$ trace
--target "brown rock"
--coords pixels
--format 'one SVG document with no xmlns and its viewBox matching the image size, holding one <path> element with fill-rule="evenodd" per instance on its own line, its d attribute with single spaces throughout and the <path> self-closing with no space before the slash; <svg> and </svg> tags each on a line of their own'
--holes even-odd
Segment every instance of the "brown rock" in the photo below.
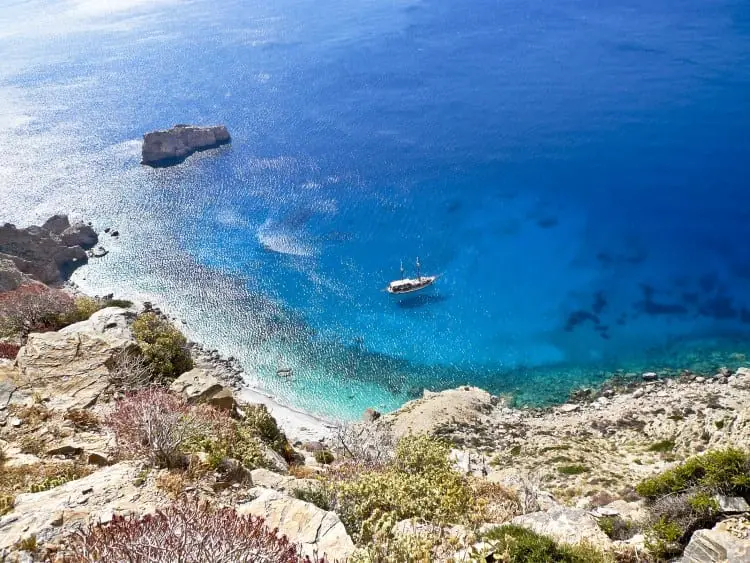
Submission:
<svg viewBox="0 0 750 563">
<path fill-rule="evenodd" d="M 171 129 L 152 132 L 144 135 L 142 151 L 142 164 L 154 167 L 161 167 L 174 165 L 180 163 L 195 152 L 218 147 L 232 141 L 226 126 L 218 126 L 200 127 L 185 125 L 177 125 Z"/>
</svg>

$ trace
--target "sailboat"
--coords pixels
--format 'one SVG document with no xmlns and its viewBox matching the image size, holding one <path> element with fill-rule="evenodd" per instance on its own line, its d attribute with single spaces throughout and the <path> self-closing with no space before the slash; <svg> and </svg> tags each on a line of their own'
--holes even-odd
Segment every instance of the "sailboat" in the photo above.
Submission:
<svg viewBox="0 0 750 563">
<path fill-rule="evenodd" d="M 423 276 L 421 275 L 419 258 L 417 256 L 416 263 L 417 278 L 408 278 L 404 277 L 404 271 L 403 262 L 401 262 L 401 279 L 392 281 L 385 290 L 392 294 L 403 294 L 418 291 L 432 285 L 436 280 L 438 276 Z"/>
</svg>

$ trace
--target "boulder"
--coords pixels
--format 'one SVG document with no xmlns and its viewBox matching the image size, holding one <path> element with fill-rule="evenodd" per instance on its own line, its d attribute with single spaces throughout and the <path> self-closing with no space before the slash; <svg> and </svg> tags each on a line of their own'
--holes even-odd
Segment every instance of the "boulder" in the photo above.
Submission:
<svg viewBox="0 0 750 563">
<path fill-rule="evenodd" d="M 286 535 L 291 542 L 300 545 L 303 556 L 314 557 L 324 557 L 330 561 L 345 561 L 351 556 L 355 548 L 338 516 L 333 512 L 325 511 L 312 504 L 290 497 L 269 489 L 254 489 L 259 496 L 249 503 L 241 504 L 236 508 L 239 513 L 262 517 L 269 528 L 277 528 L 281 534 Z"/>
<path fill-rule="evenodd" d="M 367 408 L 363 414 L 363 420 L 366 422 L 373 422 L 381 417 L 383 414 L 376 410 L 371 408 Z"/>
<path fill-rule="evenodd" d="M 232 391 L 223 386 L 218 379 L 199 368 L 195 368 L 181 375 L 170 384 L 170 390 L 174 392 L 183 394 L 190 403 L 206 402 L 217 408 L 232 411 L 236 405 Z"/>
<path fill-rule="evenodd" d="M 694 532 L 684 552 L 683 557 L 678 561 L 682 563 L 729 563 L 750 561 L 750 523 L 745 520 L 737 519 L 729 519 L 719 523 L 709 530 L 705 529 Z"/>
<path fill-rule="evenodd" d="M 736 514 L 750 512 L 750 506 L 744 498 L 740 497 L 732 497 L 724 495 L 716 495 L 715 498 L 719 506 L 719 510 L 723 513 L 728 514 Z"/>
<path fill-rule="evenodd" d="M 118 307 L 107 307 L 96 312 L 87 320 L 70 325 L 58 331 L 61 334 L 73 334 L 85 332 L 131 341 L 135 341 L 130 327 L 132 322 L 136 317 L 135 313 Z"/>
<path fill-rule="evenodd" d="M 272 470 L 278 473 L 287 473 L 289 469 L 289 466 L 285 459 L 277 452 L 264 443 L 260 443 L 260 444 L 266 465 Z"/>
<path fill-rule="evenodd" d="M 510 523 L 529 529 L 538 534 L 549 536 L 558 542 L 573 545 L 583 542 L 587 542 L 595 547 L 605 550 L 611 548 L 612 543 L 609 537 L 602 531 L 594 517 L 585 510 L 559 507 L 546 511 L 536 512 L 515 517 Z"/>
<path fill-rule="evenodd" d="M 154 167 L 161 167 L 174 165 L 180 163 L 195 152 L 218 147 L 232 141 L 226 126 L 217 126 L 201 127 L 185 125 L 177 125 L 171 129 L 152 132 L 144 135 L 142 150 L 142 164 Z"/>
<path fill-rule="evenodd" d="M 108 376 L 119 355 L 136 347 L 132 341 L 105 334 L 82 331 L 70 334 L 57 332 L 53 332 L 29 335 L 26 345 L 19 350 L 16 360 L 16 365 L 19 373 L 18 382 L 19 387 L 27 387 L 50 399 L 48 406 L 54 409 L 86 408 L 94 403 L 109 385 Z"/>
<path fill-rule="evenodd" d="M 80 222 L 69 227 L 62 232 L 61 237 L 63 243 L 67 246 L 79 246 L 85 250 L 89 249 L 94 247 L 98 241 L 98 236 L 92 227 Z"/>
</svg>

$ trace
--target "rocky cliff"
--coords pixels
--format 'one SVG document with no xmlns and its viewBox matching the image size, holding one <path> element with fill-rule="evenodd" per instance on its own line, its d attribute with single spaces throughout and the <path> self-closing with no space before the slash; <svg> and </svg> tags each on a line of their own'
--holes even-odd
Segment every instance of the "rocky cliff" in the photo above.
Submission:
<svg viewBox="0 0 750 563">
<path fill-rule="evenodd" d="M 87 262 L 86 250 L 92 248 L 98 241 L 97 235 L 91 226 L 81 223 L 70 224 L 67 216 L 58 215 L 51 218 L 41 227 L 35 226 L 19 229 L 14 225 L 7 223 L 0 227 L 0 291 L 8 291 L 14 289 L 31 278 L 46 284 L 58 285 L 67 279 L 74 270 Z"/>
<path fill-rule="evenodd" d="M 195 152 L 215 148 L 230 142 L 231 138 L 226 126 L 217 126 L 201 127 L 185 125 L 177 125 L 170 129 L 152 132 L 144 135 L 142 150 L 142 164 L 157 167 L 171 166 L 182 162 Z"/>
</svg>

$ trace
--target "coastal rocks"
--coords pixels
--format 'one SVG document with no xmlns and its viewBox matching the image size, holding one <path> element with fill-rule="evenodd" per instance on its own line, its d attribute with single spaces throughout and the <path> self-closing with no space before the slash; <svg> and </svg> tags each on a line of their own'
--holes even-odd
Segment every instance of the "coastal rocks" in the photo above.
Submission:
<svg viewBox="0 0 750 563">
<path fill-rule="evenodd" d="M 611 548 L 612 543 L 609 537 L 599 527 L 595 518 L 583 509 L 555 508 L 545 512 L 542 511 L 515 517 L 510 523 L 527 528 L 538 534 L 546 535 L 559 542 L 573 545 L 586 542 L 600 549 L 607 549 Z"/>
<path fill-rule="evenodd" d="M 61 533 L 71 529 L 78 525 L 98 521 L 105 513 L 120 512 L 148 512 L 154 509 L 154 501 L 159 498 L 152 492 L 133 485 L 140 471 L 137 463 L 119 463 L 95 472 L 86 477 L 66 483 L 43 492 L 20 494 L 16 496 L 13 510 L 0 519 L 0 550 L 12 547 L 16 542 L 35 534 L 38 544 L 43 544 Z"/>
<path fill-rule="evenodd" d="M 67 246 L 79 246 L 85 250 L 92 248 L 98 243 L 98 236 L 91 226 L 79 222 L 65 229 L 61 234 L 61 241 Z"/>
<path fill-rule="evenodd" d="M 80 223 L 72 226 L 68 226 L 61 232 L 56 232 L 68 222 L 65 216 L 56 216 L 46 222 L 55 230 L 34 226 L 22 229 L 7 223 L 0 227 L 0 260 L 10 260 L 18 270 L 45 284 L 58 285 L 67 279 L 76 268 L 86 263 L 88 258 L 85 249 L 96 244 L 96 234 L 91 227 Z M 7 270 L 7 264 L 0 269 Z M 0 275 L 0 279 L 9 275 Z"/>
<path fill-rule="evenodd" d="M 334 513 L 323 510 L 310 503 L 286 496 L 276 491 L 260 488 L 255 490 L 259 495 L 254 501 L 237 506 L 238 513 L 262 517 L 270 529 L 278 528 L 279 533 L 287 536 L 290 541 L 300 545 L 303 556 L 314 557 L 324 557 L 330 561 L 345 561 L 354 551 L 354 545 L 338 516 Z"/>
<path fill-rule="evenodd" d="M 108 376 L 119 355 L 135 346 L 132 341 L 105 334 L 96 334 L 92 332 L 76 332 L 71 334 L 52 332 L 29 335 L 26 345 L 19 350 L 16 360 L 21 385 L 27 386 L 43 396 L 49 396 L 50 408 L 65 410 L 72 408 L 85 408 L 94 403 L 109 385 Z"/>
<path fill-rule="evenodd" d="M 196 368 L 189 371 L 183 374 L 173 381 L 169 389 L 174 392 L 183 394 L 190 404 L 206 402 L 218 409 L 232 411 L 236 405 L 232 392 L 221 384 L 218 379 L 210 375 L 204 370 Z"/>
<path fill-rule="evenodd" d="M 750 561 L 750 523 L 745 519 L 738 518 L 722 521 L 709 530 L 699 530 L 694 533 L 679 563 L 706 563 Z"/>
<path fill-rule="evenodd" d="M 23 285 L 34 283 L 30 277 L 19 270 L 15 263 L 9 258 L 4 258 L 0 257 L 0 293 L 14 290 Z"/>
<path fill-rule="evenodd" d="M 367 408 L 363 414 L 363 422 L 373 422 L 379 419 L 383 414 L 378 411 L 371 408 Z"/>
<path fill-rule="evenodd" d="M 385 415 L 375 422 L 382 428 L 389 430 L 396 439 L 400 438 L 409 434 L 416 434 L 423 433 L 432 434 L 447 424 L 458 425 L 470 425 L 475 424 L 481 420 L 482 416 L 491 412 L 494 408 L 491 394 L 479 388 L 467 386 L 435 393 L 425 390 L 422 398 L 411 401 L 407 403 L 395 412 Z"/>
<path fill-rule="evenodd" d="M 178 164 L 196 152 L 218 147 L 232 141 L 226 126 L 217 126 L 201 127 L 185 125 L 177 125 L 171 129 L 152 132 L 144 135 L 142 151 L 142 164 L 154 167 L 163 167 Z"/>
</svg>

